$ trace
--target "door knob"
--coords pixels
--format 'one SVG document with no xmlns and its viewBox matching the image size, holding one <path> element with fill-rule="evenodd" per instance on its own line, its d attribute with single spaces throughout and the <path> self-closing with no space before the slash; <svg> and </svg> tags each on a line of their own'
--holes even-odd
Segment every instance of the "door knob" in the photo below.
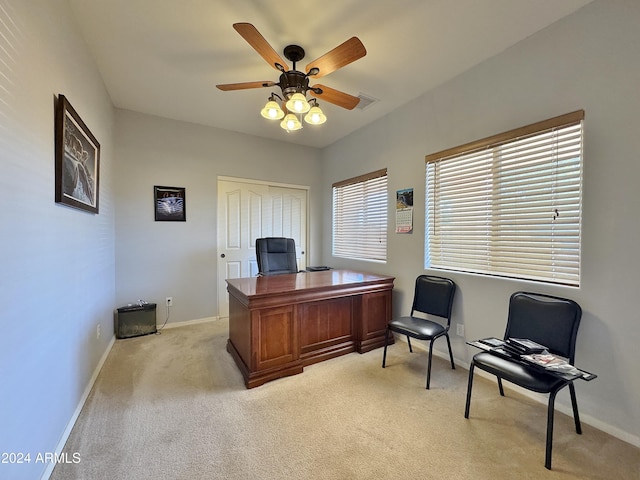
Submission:
<svg viewBox="0 0 640 480">
<path fill-rule="evenodd" d="M 221 258 L 225 258 L 226 256 L 224 253 L 220 255 Z"/>
</svg>

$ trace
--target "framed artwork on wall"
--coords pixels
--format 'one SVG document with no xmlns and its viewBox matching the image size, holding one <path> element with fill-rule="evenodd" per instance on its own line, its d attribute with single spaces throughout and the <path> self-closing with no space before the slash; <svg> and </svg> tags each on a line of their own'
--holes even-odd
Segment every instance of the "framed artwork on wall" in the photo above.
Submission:
<svg viewBox="0 0 640 480">
<path fill-rule="evenodd" d="M 154 186 L 154 199 L 155 221 L 186 221 L 185 188 L 160 186 Z"/>
<path fill-rule="evenodd" d="M 100 144 L 93 135 L 64 95 L 59 94 L 56 106 L 55 127 L 55 201 L 75 208 L 98 214 L 99 184 Z"/>
</svg>

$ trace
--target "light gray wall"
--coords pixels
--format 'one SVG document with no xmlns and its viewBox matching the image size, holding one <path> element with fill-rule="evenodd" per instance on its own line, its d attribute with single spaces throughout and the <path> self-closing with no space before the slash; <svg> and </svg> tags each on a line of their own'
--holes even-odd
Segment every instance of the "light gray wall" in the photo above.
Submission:
<svg viewBox="0 0 640 480">
<path fill-rule="evenodd" d="M 414 277 L 423 272 L 424 214 L 424 155 L 579 108 L 586 110 L 582 286 L 578 289 L 452 274 L 460 288 L 453 321 L 466 324 L 467 338 L 503 333 L 508 296 L 517 289 L 528 289 L 573 297 L 585 308 L 576 354 L 580 365 L 601 375 L 594 382 L 577 384 L 581 412 L 592 423 L 638 445 L 639 433 L 640 378 L 635 370 L 640 333 L 634 299 L 640 260 L 638 252 L 640 194 L 636 186 L 640 174 L 638 125 L 640 70 L 640 4 L 633 0 L 599 0 L 553 26 L 321 152 L 213 129 L 112 109 L 107 93 L 64 0 L 0 0 L 0 189 L 3 193 L 0 303 L 3 308 L 0 317 L 0 452 L 52 452 L 57 446 L 112 338 L 112 308 L 139 298 L 160 302 L 168 294 L 175 296 L 174 322 L 216 315 L 216 176 L 223 175 L 310 186 L 310 263 L 353 267 L 396 275 L 395 313 L 409 310 Z M 415 188 L 415 232 L 411 235 L 389 234 L 389 262 L 385 265 L 341 261 L 330 256 L 331 182 L 388 166 L 390 191 L 408 187 Z M 100 215 L 94 215 L 54 204 L 54 96 L 63 92 L 101 143 Z M 187 223 L 181 224 L 153 222 L 152 193 L 154 184 L 187 187 Z M 38 478 L 48 465 L 32 463 L 23 466 L 0 464 L 0 478 Z M 454 336 L 455 357 L 467 362 L 473 352 L 465 347 L 463 338 Z M 104 335 L 96 340 L 96 325 L 100 324 Z M 393 214 L 393 193 L 388 207 Z"/>
<path fill-rule="evenodd" d="M 3 202 L 1 228 L 0 353 L 0 452 L 32 453 L 31 464 L 0 464 L 0 478 L 30 479 L 39 478 L 49 465 L 36 461 L 36 454 L 55 451 L 112 336 L 115 289 L 114 262 L 113 146 L 112 137 L 113 109 L 96 67 L 86 48 L 64 0 L 0 0 L 0 190 Z M 58 93 L 64 94 L 101 144 L 99 214 L 95 215 L 54 203 L 54 99 Z M 98 323 L 103 333 L 100 339 L 95 338 Z"/>
<path fill-rule="evenodd" d="M 217 176 L 228 176 L 290 184 L 309 186 L 310 204 L 309 262 L 321 258 L 319 243 L 322 225 L 312 219 L 321 218 L 319 150 L 311 148 L 292 145 L 207 127 L 164 119 L 118 109 L 116 119 L 116 266 L 117 304 L 123 305 L 141 298 L 158 304 L 157 320 L 161 325 L 166 319 L 165 297 L 173 296 L 173 304 L 169 323 L 202 319 L 218 315 L 217 286 Z M 154 222 L 153 185 L 186 187 L 186 222 Z"/>
<path fill-rule="evenodd" d="M 579 109 L 585 109 L 584 189 L 581 288 L 572 288 L 462 274 L 449 274 L 460 286 L 454 306 L 454 322 L 466 325 L 466 339 L 503 334 L 510 293 L 522 289 L 569 297 L 581 303 L 584 313 L 579 333 L 576 360 L 581 367 L 600 375 L 594 382 L 577 382 L 578 400 L 582 415 L 588 422 L 640 446 L 640 376 L 637 371 L 640 324 L 636 297 L 640 267 L 639 240 L 640 180 L 640 96 L 637 89 L 640 84 L 640 3 L 635 0 L 599 0 L 425 95 L 323 151 L 325 183 L 323 205 L 332 205 L 328 186 L 339 180 L 385 167 L 389 167 L 390 217 L 388 263 L 384 266 L 331 258 L 331 230 L 323 231 L 324 263 L 366 269 L 397 276 L 394 313 L 409 313 L 414 279 L 424 271 L 424 155 Z M 413 235 L 393 234 L 394 193 L 396 189 L 414 187 L 415 213 Z M 452 336 L 455 357 L 467 364 L 475 350 L 465 345 L 463 337 Z M 324 224 L 331 222 L 331 210 L 324 210 Z M 568 393 L 559 395 L 561 404 L 568 405 Z M 444 342 L 438 348 L 446 352 Z"/>
</svg>

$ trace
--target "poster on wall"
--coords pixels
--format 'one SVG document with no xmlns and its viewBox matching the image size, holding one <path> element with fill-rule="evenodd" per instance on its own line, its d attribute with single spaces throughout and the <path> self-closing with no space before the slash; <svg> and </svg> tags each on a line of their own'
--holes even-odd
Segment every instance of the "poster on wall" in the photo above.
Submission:
<svg viewBox="0 0 640 480">
<path fill-rule="evenodd" d="M 396 233 L 412 233 L 413 227 L 413 188 L 397 190 L 396 207 Z"/>
<path fill-rule="evenodd" d="M 186 221 L 185 188 L 179 187 L 154 186 L 154 195 L 155 221 Z"/>
</svg>

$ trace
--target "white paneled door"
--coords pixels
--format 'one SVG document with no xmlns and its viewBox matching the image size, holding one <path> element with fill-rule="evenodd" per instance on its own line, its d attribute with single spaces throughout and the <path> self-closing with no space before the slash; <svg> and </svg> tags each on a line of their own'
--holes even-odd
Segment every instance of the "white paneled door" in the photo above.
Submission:
<svg viewBox="0 0 640 480">
<path fill-rule="evenodd" d="M 255 239 L 265 237 L 286 237 L 295 239 L 298 267 L 302 271 L 306 266 L 307 198 L 307 188 L 301 188 L 223 179 L 218 179 L 218 293 L 219 317 L 228 317 L 228 295 L 226 289 L 226 279 L 254 276 L 258 273 L 255 250 Z"/>
</svg>

